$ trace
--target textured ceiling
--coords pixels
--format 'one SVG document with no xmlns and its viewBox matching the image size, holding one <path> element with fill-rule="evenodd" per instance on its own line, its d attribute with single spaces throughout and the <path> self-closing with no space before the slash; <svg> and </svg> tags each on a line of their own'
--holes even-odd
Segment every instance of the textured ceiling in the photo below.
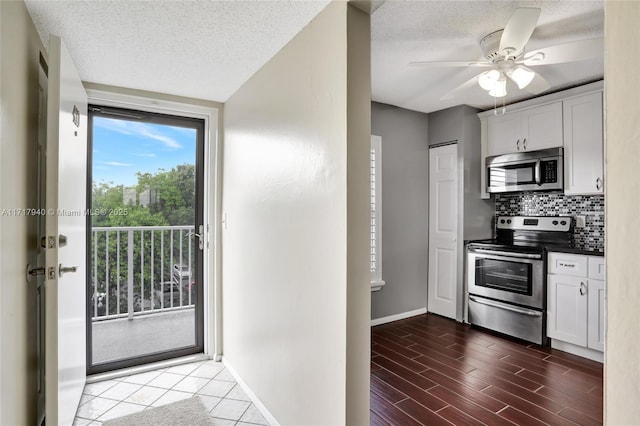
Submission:
<svg viewBox="0 0 640 426">
<path fill-rule="evenodd" d="M 436 68 L 408 66 L 411 61 L 480 60 L 483 56 L 478 42 L 486 35 L 503 28 L 514 10 L 521 6 L 542 8 L 537 27 L 525 49 L 532 50 L 567 42 L 603 36 L 604 18 L 604 1 L 410 1 L 388 0 L 372 15 L 372 98 L 376 101 L 424 112 L 429 112 L 460 104 L 466 104 L 483 109 L 494 108 L 494 99 L 476 85 L 458 97 L 444 101 L 439 100 L 443 95 L 485 69 L 471 68 Z M 599 52 L 599 57 L 592 60 L 563 64 L 540 66 L 533 68 L 550 83 L 552 91 L 601 78 L 603 74 L 603 52 Z M 508 90 L 507 103 L 533 97 L 513 84 Z"/>
<path fill-rule="evenodd" d="M 59 1 L 25 0 L 26 5 L 46 47 L 50 33 L 62 37 L 69 50 L 83 80 L 91 82 L 224 102 L 254 73 L 285 45 L 328 4 L 328 0 L 316 1 L 283 0 L 273 1 L 177 1 L 173 0 L 135 1 L 86 0 Z"/>
<path fill-rule="evenodd" d="M 329 0 L 176 1 L 172 0 L 137 1 L 87 0 L 26 0 L 27 7 L 46 46 L 49 34 L 59 35 L 65 40 L 83 80 L 93 82 L 224 102 L 255 72 L 289 41 L 325 7 Z M 604 2 L 575 0 L 565 1 L 411 1 L 387 0 L 372 14 L 372 100 L 420 111 L 429 112 L 460 104 L 467 104 L 484 109 L 493 107 L 493 99 L 477 86 L 460 96 L 446 101 L 439 100 L 446 93 L 478 73 L 479 69 L 409 67 L 408 62 L 438 60 L 478 60 L 482 57 L 479 42 L 484 35 L 503 28 L 514 9 L 520 6 L 534 6 L 542 9 L 538 25 L 526 49 L 531 50 L 571 41 L 603 36 Z M 552 91 L 603 77 L 603 60 L 601 56 L 593 60 L 566 64 L 539 66 L 535 68 L 552 86 Z M 511 86 L 507 102 L 528 98 L 532 95 Z"/>
</svg>

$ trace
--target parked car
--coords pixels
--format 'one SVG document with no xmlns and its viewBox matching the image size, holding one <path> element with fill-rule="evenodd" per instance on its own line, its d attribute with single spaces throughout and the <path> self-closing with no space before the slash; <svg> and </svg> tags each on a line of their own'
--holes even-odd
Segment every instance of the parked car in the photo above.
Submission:
<svg viewBox="0 0 640 426">
<path fill-rule="evenodd" d="M 172 282 L 176 285 L 182 286 L 183 296 L 182 305 L 194 304 L 196 300 L 196 285 L 195 280 L 192 279 L 192 275 L 191 271 L 187 265 L 179 264 L 174 264 L 172 271 Z M 189 300 L 189 294 L 191 294 L 191 300 Z"/>
<path fill-rule="evenodd" d="M 188 265 L 178 264 L 174 264 L 172 271 L 172 280 L 177 283 L 184 282 L 188 282 L 191 277 L 191 272 Z"/>
<path fill-rule="evenodd" d="M 159 309 L 160 307 L 167 308 L 172 307 L 176 307 L 180 306 L 180 285 L 172 281 L 165 281 L 160 284 L 156 284 L 157 286 L 154 291 L 155 300 L 154 301 L 154 308 Z"/>
<path fill-rule="evenodd" d="M 91 298 L 92 316 L 99 317 L 107 315 L 106 308 L 106 292 L 99 292 L 96 294 L 92 294 Z M 94 311 L 94 308 L 97 305 L 97 310 Z M 97 303 L 95 301 L 97 298 Z"/>
</svg>

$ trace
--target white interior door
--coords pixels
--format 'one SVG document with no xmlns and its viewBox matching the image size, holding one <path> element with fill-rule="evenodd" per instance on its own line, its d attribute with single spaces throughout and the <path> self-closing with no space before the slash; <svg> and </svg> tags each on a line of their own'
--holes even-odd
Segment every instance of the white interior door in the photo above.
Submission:
<svg viewBox="0 0 640 426">
<path fill-rule="evenodd" d="M 428 311 L 451 318 L 456 319 L 457 295 L 457 271 L 458 245 L 457 240 L 458 224 L 458 185 L 457 162 L 457 144 L 452 144 L 430 149 L 429 162 L 429 265 L 428 292 Z"/>
<path fill-rule="evenodd" d="M 86 196 L 87 96 L 70 56 L 60 38 L 51 36 L 49 47 L 48 99 L 47 108 L 46 195 L 47 216 L 46 221 L 46 258 L 45 313 L 46 326 L 45 333 L 45 412 L 47 425 L 71 425 L 73 421 L 86 379 L 86 290 L 85 279 L 86 217 L 84 213 L 86 206 Z M 75 272 L 64 272 L 64 268 L 77 267 Z"/>
</svg>

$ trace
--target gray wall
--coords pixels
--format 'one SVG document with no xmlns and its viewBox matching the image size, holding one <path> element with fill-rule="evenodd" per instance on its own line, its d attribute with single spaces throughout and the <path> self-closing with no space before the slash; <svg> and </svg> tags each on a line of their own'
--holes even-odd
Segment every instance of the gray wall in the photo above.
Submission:
<svg viewBox="0 0 640 426">
<path fill-rule="evenodd" d="M 384 104 L 371 102 L 371 132 L 382 137 L 382 277 L 386 284 L 381 290 L 372 293 L 371 318 L 376 319 L 427 307 L 428 249 L 428 115 Z"/>
<path fill-rule="evenodd" d="M 460 193 L 460 227 L 463 231 L 460 241 L 459 260 L 460 265 L 459 288 L 462 293 L 463 239 L 491 237 L 491 219 L 494 213 L 493 200 L 480 200 L 480 123 L 475 109 L 467 106 L 459 106 L 427 114 L 408 110 L 389 105 L 372 102 L 372 134 L 382 136 L 382 277 L 386 284 L 380 291 L 372 293 L 372 319 L 378 319 L 427 307 L 428 261 L 428 214 L 429 146 L 445 142 L 458 141 L 460 182 L 464 189 Z"/>
<path fill-rule="evenodd" d="M 480 183 L 481 164 L 480 153 L 480 121 L 477 116 L 478 110 L 466 105 L 462 105 L 434 112 L 429 114 L 429 146 L 445 142 L 458 141 L 459 177 L 462 188 L 459 201 L 461 214 L 459 225 L 463 232 L 462 236 L 464 240 L 487 238 L 491 236 L 492 228 L 491 220 L 494 214 L 494 200 L 481 200 Z"/>
<path fill-rule="evenodd" d="M 465 316 L 464 302 L 465 280 L 464 262 L 465 258 L 464 240 L 487 238 L 492 237 L 492 225 L 494 213 L 494 201 L 481 199 L 480 183 L 481 161 L 480 121 L 477 115 L 479 110 L 465 105 L 461 105 L 435 112 L 429 114 L 429 145 L 457 141 L 458 150 L 458 175 L 459 187 L 458 202 L 459 206 L 458 225 L 459 232 L 458 236 L 457 275 L 457 305 L 456 319 L 461 322 Z"/>
</svg>

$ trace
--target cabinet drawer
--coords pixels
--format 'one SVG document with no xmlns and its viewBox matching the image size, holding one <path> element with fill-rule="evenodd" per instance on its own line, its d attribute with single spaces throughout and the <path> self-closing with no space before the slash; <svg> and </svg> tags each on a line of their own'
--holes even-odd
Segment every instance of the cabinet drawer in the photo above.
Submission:
<svg viewBox="0 0 640 426">
<path fill-rule="evenodd" d="M 604 257 L 588 257 L 588 274 L 589 278 L 592 278 L 600 280 L 605 280 L 605 261 Z"/>
<path fill-rule="evenodd" d="M 587 265 L 587 256 L 572 254 L 552 252 L 548 254 L 548 273 L 554 274 L 558 274 L 581 277 L 587 277 L 588 268 Z"/>
</svg>

